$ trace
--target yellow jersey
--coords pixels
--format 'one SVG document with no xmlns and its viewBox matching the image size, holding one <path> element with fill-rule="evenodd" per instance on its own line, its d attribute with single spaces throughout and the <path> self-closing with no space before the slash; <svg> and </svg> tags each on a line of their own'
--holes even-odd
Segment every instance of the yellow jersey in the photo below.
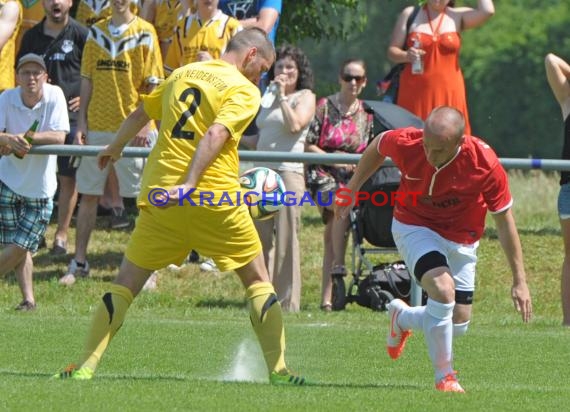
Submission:
<svg viewBox="0 0 570 412">
<path fill-rule="evenodd" d="M 146 0 L 149 1 L 155 1 L 156 5 L 155 18 L 154 25 L 160 42 L 171 42 L 182 7 L 179 0 Z"/>
<path fill-rule="evenodd" d="M 178 22 L 172 42 L 168 49 L 167 55 L 165 59 L 165 71 L 168 75 L 175 69 L 182 66 L 196 61 L 198 52 L 201 51 L 206 51 L 215 59 L 220 57 L 229 41 L 241 28 L 239 22 L 235 19 L 218 10 L 212 19 L 202 22 L 199 18 L 197 13 L 186 17 Z"/>
<path fill-rule="evenodd" d="M 144 170 L 138 202 L 139 206 L 148 206 L 151 190 L 155 188 L 167 189 L 184 182 L 191 161 L 198 145 L 210 126 L 216 123 L 225 126 L 230 134 L 230 138 L 226 143 L 220 153 L 205 171 L 198 185 L 197 192 L 212 193 L 215 199 L 221 199 L 222 195 L 236 196 L 240 188 L 238 180 L 239 167 L 238 144 L 243 133 L 256 114 L 260 103 L 260 92 L 257 86 L 240 73 L 235 66 L 220 59 L 190 64 L 176 70 L 150 94 L 142 96 L 145 111 L 150 117 L 161 121 L 158 140 L 150 154 Z M 214 206 L 219 210 L 237 206 L 235 196 L 232 203 L 219 204 L 214 200 Z M 211 207 L 206 201 L 205 207 Z"/>
<path fill-rule="evenodd" d="M 152 25 L 139 17 L 135 17 L 129 24 L 119 28 L 112 27 L 111 17 L 97 23 L 91 27 L 83 52 L 81 67 L 81 76 L 91 79 L 92 85 L 92 93 L 87 113 L 89 130 L 113 132 L 117 131 L 122 122 L 138 105 L 140 95 L 148 85 L 157 83 L 163 78 L 162 61 L 156 33 Z"/>
<path fill-rule="evenodd" d="M 79 5 L 78 3 L 75 20 L 88 27 L 99 21 L 103 20 L 111 16 L 112 12 L 111 0 L 79 0 Z M 134 14 L 138 14 L 139 10 L 139 0 L 130 0 L 130 9 Z"/>
<path fill-rule="evenodd" d="M 18 5 L 19 11 L 19 17 L 14 31 L 0 52 L 0 92 L 7 89 L 15 87 L 15 74 L 16 42 L 22 21 L 22 7 L 19 1 L 13 1 Z M 0 9 L 7 3 L 13 0 L 0 0 Z"/>
<path fill-rule="evenodd" d="M 41 21 L 45 15 L 45 12 L 41 0 L 20 0 L 21 5 L 23 8 L 23 18 L 21 28 L 21 36 L 26 31 Z"/>
</svg>

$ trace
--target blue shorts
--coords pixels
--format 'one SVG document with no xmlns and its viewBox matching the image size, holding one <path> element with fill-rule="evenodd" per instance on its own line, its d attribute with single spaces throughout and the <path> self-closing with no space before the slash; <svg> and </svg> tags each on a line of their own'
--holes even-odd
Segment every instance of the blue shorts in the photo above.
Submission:
<svg viewBox="0 0 570 412">
<path fill-rule="evenodd" d="M 561 185 L 558 198 L 558 210 L 560 220 L 570 219 L 570 183 L 566 183 Z"/>
<path fill-rule="evenodd" d="M 14 192 L 0 180 L 0 244 L 14 244 L 33 253 L 38 249 L 39 241 L 44 234 L 50 219 L 53 208 L 53 203 L 51 198 L 30 198 L 19 195 Z"/>
</svg>

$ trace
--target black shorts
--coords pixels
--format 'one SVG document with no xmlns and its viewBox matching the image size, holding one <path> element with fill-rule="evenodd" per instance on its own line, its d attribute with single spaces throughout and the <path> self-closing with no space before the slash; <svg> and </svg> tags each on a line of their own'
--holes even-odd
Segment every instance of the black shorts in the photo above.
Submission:
<svg viewBox="0 0 570 412">
<path fill-rule="evenodd" d="M 57 174 L 61 176 L 71 177 L 75 178 L 77 168 L 75 168 L 70 164 L 70 160 L 72 160 L 72 156 L 57 156 Z M 67 134 L 65 140 L 65 145 L 69 145 L 73 144 L 73 142 L 75 135 L 75 128 L 71 128 L 70 133 Z"/>
</svg>

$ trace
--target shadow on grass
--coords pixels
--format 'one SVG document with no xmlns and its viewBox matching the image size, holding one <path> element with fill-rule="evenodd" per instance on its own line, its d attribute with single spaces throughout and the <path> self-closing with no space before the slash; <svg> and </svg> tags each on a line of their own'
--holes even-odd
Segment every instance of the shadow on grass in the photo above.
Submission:
<svg viewBox="0 0 570 412">
<path fill-rule="evenodd" d="M 213 307 L 220 308 L 235 308 L 242 309 L 247 307 L 247 303 L 242 300 L 232 299 L 216 298 L 218 299 L 201 299 L 197 302 L 195 306 L 199 308 L 209 308 Z"/>
<path fill-rule="evenodd" d="M 33 258 L 34 264 L 34 282 L 48 282 L 54 278 L 58 279 L 65 274 L 69 262 L 73 255 L 53 256 L 48 253 L 40 253 Z M 100 272 L 107 272 L 109 275 L 97 276 L 97 278 L 103 281 L 110 281 L 115 279 L 119 268 L 123 258 L 124 252 L 107 251 L 103 253 L 88 253 L 88 259 L 91 269 L 95 269 Z M 46 268 L 54 265 L 58 266 L 54 269 L 43 269 L 38 270 L 38 268 Z M 8 278 L 12 277 L 15 279 L 13 272 Z"/>
<path fill-rule="evenodd" d="M 197 381 L 205 383 L 237 384 L 256 385 L 269 385 L 268 383 L 260 382 L 230 380 L 208 379 L 200 378 L 196 379 L 186 376 L 161 374 L 153 375 L 134 375 L 122 374 L 118 375 L 108 374 L 94 376 L 94 380 L 100 381 L 104 380 L 113 381 L 121 380 L 144 381 Z M 316 388 L 359 389 L 407 389 L 414 390 L 421 389 L 422 386 L 409 384 L 373 383 L 345 383 L 323 382 L 310 382 L 312 383 L 301 387 L 306 388 L 316 387 Z M 0 370 L 0 376 L 28 378 L 45 378 L 55 382 L 61 381 L 60 379 L 52 378 L 53 374 L 33 372 L 26 372 L 4 371 Z M 291 385 L 277 385 L 283 387 L 298 387 Z"/>
</svg>

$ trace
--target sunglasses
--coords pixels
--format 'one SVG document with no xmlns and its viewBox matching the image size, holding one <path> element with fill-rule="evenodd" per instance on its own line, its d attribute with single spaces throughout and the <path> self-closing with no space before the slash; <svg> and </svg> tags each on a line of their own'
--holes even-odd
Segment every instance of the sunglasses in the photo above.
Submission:
<svg viewBox="0 0 570 412">
<path fill-rule="evenodd" d="M 346 82 L 350 82 L 353 80 L 354 80 L 358 83 L 360 83 L 364 81 L 366 77 L 367 76 L 362 76 L 346 74 L 342 74 L 341 77 L 342 80 Z"/>
</svg>

